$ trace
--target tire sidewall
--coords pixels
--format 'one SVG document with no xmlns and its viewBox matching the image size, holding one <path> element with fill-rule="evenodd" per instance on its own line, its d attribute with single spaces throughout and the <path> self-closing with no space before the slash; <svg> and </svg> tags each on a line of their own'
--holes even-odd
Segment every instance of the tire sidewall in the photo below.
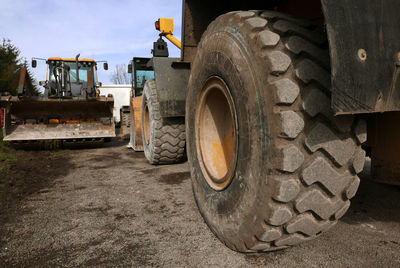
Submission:
<svg viewBox="0 0 400 268">
<path fill-rule="evenodd" d="M 232 242 L 243 241 L 243 237 L 248 237 L 248 232 L 254 232 L 250 226 L 262 226 L 254 222 L 264 219 L 268 208 L 260 212 L 259 205 L 265 203 L 264 199 L 271 199 L 267 191 L 263 190 L 267 183 L 266 176 L 268 168 L 268 161 L 271 157 L 269 148 L 271 143 L 268 123 L 266 119 L 265 102 L 269 97 L 264 95 L 264 83 L 257 75 L 260 71 L 255 64 L 259 61 L 252 52 L 248 50 L 248 39 L 235 24 L 226 23 L 214 26 L 203 39 L 199 47 L 197 55 L 192 68 L 186 105 L 186 125 L 188 158 L 191 168 L 193 191 L 200 211 L 213 231 L 220 237 L 230 237 Z M 195 135 L 195 116 L 200 95 L 203 86 L 211 76 L 218 76 L 225 82 L 230 91 L 237 114 L 238 128 L 238 144 L 236 168 L 230 185 L 222 191 L 216 191 L 208 185 L 202 173 L 196 149 Z"/>
<path fill-rule="evenodd" d="M 155 111 L 154 110 L 154 105 L 156 105 L 155 100 L 153 100 L 152 94 L 154 90 L 153 88 L 155 85 L 154 80 L 147 80 L 144 86 L 143 95 L 143 99 L 141 109 L 141 119 L 142 137 L 144 152 L 146 158 L 151 164 L 155 164 L 155 160 L 153 154 L 154 149 L 155 145 L 155 141 L 154 124 L 155 123 L 154 116 Z M 144 118 L 146 103 L 149 111 L 150 126 L 149 137 L 149 142 L 147 145 L 144 129 Z"/>
</svg>

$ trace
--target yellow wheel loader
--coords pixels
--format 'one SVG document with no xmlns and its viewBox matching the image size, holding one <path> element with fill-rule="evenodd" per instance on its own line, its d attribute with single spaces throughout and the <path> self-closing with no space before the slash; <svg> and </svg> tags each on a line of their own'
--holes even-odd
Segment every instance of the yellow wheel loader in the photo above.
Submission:
<svg viewBox="0 0 400 268">
<path fill-rule="evenodd" d="M 150 64 L 150 58 L 134 57 L 128 65 L 128 73 L 131 73 L 131 82 L 132 86 L 130 100 L 130 116 L 129 114 L 130 122 L 130 141 L 128 147 L 133 149 L 138 152 L 145 150 L 143 146 L 142 121 L 142 102 L 143 98 L 142 95 L 145 84 L 147 80 L 154 79 L 154 70 Z"/>
<path fill-rule="evenodd" d="M 79 59 L 79 54 L 75 59 L 54 57 L 46 60 L 47 68 L 46 81 L 38 83 L 46 88 L 42 96 L 32 96 L 31 92 L 25 88 L 23 74 L 21 77 L 18 89 L 18 96 L 3 96 L 0 103 L 5 109 L 5 114 L 3 130 L 4 139 L 17 147 L 41 146 L 47 144 L 58 147 L 72 145 L 97 145 L 115 136 L 115 129 L 113 121 L 113 100 L 111 96 L 106 97 L 98 95 L 97 62 L 91 59 Z M 38 58 L 33 58 L 31 67 L 36 68 Z M 108 70 L 108 65 L 105 61 L 104 69 Z"/>
</svg>

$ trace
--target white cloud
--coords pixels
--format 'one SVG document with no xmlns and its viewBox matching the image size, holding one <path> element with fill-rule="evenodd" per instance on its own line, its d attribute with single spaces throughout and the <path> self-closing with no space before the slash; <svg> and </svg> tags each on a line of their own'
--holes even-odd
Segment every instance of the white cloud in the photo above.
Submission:
<svg viewBox="0 0 400 268">
<path fill-rule="evenodd" d="M 99 60 L 108 60 L 111 71 L 116 64 L 128 63 L 133 56 L 151 56 L 150 51 L 153 43 L 158 37 L 158 33 L 154 28 L 154 22 L 160 17 L 170 17 L 175 19 L 175 36 L 180 39 L 182 0 L 167 1 L 157 0 L 122 0 L 118 1 L 92 0 L 83 1 L 75 0 L 60 0 L 56 1 L 48 0 L 26 0 L 20 1 L 0 0 L 0 38 L 10 39 L 21 51 L 22 56 L 28 59 L 35 57 L 47 58 L 56 56 L 65 57 L 73 57 L 80 52 L 81 57 L 92 58 Z M 38 67 L 33 70 L 37 80 L 44 80 L 45 74 L 45 65 L 39 63 Z M 110 72 L 99 71 L 99 79 L 105 83 L 109 83 Z M 179 56 L 181 52 L 171 44 L 169 47 L 171 56 Z"/>
</svg>

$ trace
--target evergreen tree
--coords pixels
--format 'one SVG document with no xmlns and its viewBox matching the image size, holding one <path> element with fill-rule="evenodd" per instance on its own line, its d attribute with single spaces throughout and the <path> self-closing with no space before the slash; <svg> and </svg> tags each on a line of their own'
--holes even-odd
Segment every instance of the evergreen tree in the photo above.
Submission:
<svg viewBox="0 0 400 268">
<path fill-rule="evenodd" d="M 35 94 L 36 95 L 40 94 L 34 82 L 33 76 L 26 63 L 26 60 L 22 61 L 20 57 L 20 51 L 17 47 L 12 44 L 10 40 L 4 39 L 0 45 L 0 94 L 7 92 L 11 93 L 13 95 L 17 95 L 17 90 L 21 68 L 25 65 L 28 71 L 27 72 L 28 78 L 32 82 Z"/>
</svg>

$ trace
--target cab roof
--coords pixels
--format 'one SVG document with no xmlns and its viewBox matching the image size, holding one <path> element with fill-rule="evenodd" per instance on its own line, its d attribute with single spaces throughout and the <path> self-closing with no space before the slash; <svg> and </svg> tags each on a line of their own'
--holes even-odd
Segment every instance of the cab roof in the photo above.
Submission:
<svg viewBox="0 0 400 268">
<path fill-rule="evenodd" d="M 48 58 L 48 60 L 53 61 L 67 61 L 73 62 L 77 61 L 73 58 L 66 58 L 54 57 L 50 57 L 52 58 Z M 88 59 L 84 58 L 82 59 L 77 60 L 80 62 L 96 62 L 92 59 Z"/>
</svg>

